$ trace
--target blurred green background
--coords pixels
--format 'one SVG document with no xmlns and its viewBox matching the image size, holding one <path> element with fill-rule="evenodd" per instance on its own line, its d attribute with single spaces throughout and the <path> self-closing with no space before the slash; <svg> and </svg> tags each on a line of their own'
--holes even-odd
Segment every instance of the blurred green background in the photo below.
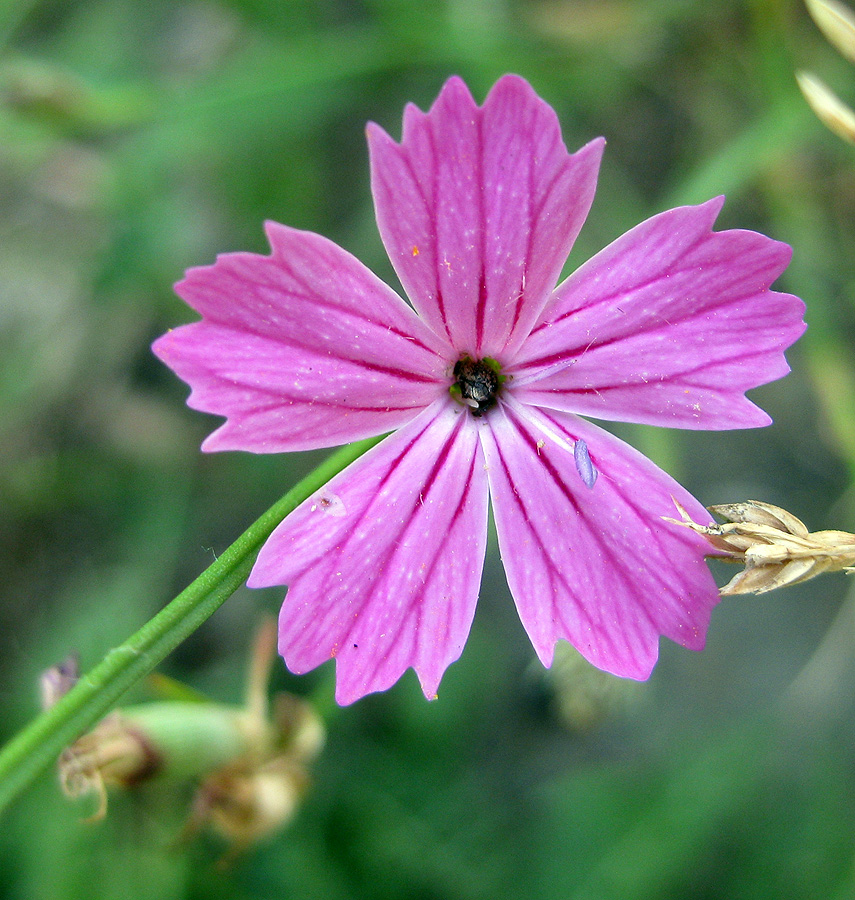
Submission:
<svg viewBox="0 0 855 900">
<path fill-rule="evenodd" d="M 463 75 L 479 102 L 498 75 L 519 72 L 557 109 L 570 150 L 600 134 L 609 139 L 597 199 L 569 264 L 580 262 L 640 220 L 673 205 L 728 194 L 718 227 L 752 227 L 794 245 L 794 261 L 779 285 L 807 300 L 809 331 L 788 356 L 794 373 L 752 395 L 776 420 L 770 429 L 712 434 L 616 428 L 709 504 L 756 498 L 787 507 L 813 528 L 855 529 L 855 264 L 855 150 L 824 130 L 798 94 L 793 71 L 809 67 L 855 102 L 855 72 L 829 47 L 796 0 L 85 0 L 3 0 L 0 17 L 0 741 L 36 715 L 38 673 L 76 649 L 86 670 L 159 609 L 321 457 L 202 456 L 197 447 L 216 422 L 183 406 L 187 389 L 149 353 L 151 339 L 193 316 L 170 290 L 185 269 L 236 248 L 266 252 L 261 221 L 270 218 L 330 236 L 395 284 L 373 221 L 363 128 L 370 118 L 398 137 L 405 102 L 427 108 L 450 73 Z M 293 824 L 224 868 L 217 865 L 227 847 L 211 834 L 176 842 L 189 811 L 190 785 L 112 795 L 106 821 L 84 824 L 93 803 L 65 801 L 51 772 L 0 823 L 0 896 L 24 900 L 171 898 L 563 898 L 847 898 L 855 896 L 855 588 L 843 574 L 756 598 L 732 598 L 719 605 L 702 655 L 663 642 L 661 663 L 646 685 L 613 683 L 594 720 L 572 715 L 588 682 L 569 665 L 542 671 L 515 615 L 493 542 L 471 640 L 429 705 L 411 672 L 392 690 L 335 713 L 330 670 L 295 679 L 277 664 L 273 686 L 314 699 L 329 716 L 327 748 L 314 767 L 314 783 Z M 166 662 L 163 670 L 221 701 L 240 702 L 250 637 L 262 612 L 277 610 L 281 592 L 242 590 Z"/>
</svg>

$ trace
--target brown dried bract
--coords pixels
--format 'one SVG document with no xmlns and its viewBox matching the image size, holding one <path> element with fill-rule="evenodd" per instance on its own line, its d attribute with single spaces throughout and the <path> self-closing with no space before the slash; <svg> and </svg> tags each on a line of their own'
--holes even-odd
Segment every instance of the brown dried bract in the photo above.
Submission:
<svg viewBox="0 0 855 900">
<path fill-rule="evenodd" d="M 745 565 L 745 569 L 719 590 L 722 595 L 766 592 L 811 578 L 823 572 L 843 570 L 850 571 L 855 564 L 855 535 L 839 531 L 809 532 L 803 522 L 786 510 L 760 501 L 745 501 L 709 507 L 711 513 L 727 521 L 721 524 L 703 525 L 694 522 L 680 505 L 676 504 L 683 520 L 671 519 L 666 520 L 687 527 L 706 538 L 717 552 L 713 555 Z"/>
</svg>

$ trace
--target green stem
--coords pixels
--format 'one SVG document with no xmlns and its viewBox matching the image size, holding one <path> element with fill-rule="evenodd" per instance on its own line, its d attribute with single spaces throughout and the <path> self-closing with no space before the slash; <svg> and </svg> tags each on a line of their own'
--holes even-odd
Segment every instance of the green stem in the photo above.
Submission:
<svg viewBox="0 0 855 900">
<path fill-rule="evenodd" d="M 376 437 L 341 448 L 291 490 L 253 524 L 208 568 L 180 594 L 122 645 L 109 651 L 103 660 L 77 683 L 56 705 L 39 716 L 0 751 L 0 812 L 51 765 L 63 750 L 104 716 L 125 691 L 149 673 L 182 641 L 196 629 L 246 580 L 261 546 L 283 518 L 345 467 L 382 438 Z"/>
</svg>

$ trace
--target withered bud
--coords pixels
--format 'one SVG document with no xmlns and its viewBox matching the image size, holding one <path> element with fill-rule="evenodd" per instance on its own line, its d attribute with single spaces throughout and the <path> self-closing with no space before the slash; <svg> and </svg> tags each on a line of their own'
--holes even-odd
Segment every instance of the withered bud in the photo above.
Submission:
<svg viewBox="0 0 855 900">
<path fill-rule="evenodd" d="M 746 501 L 708 507 L 713 514 L 725 520 L 723 524 L 703 525 L 694 522 L 683 507 L 676 504 L 683 520 L 665 519 L 687 527 L 706 538 L 717 553 L 711 555 L 746 565 L 744 569 L 719 591 L 723 595 L 766 592 L 811 578 L 823 572 L 843 570 L 850 571 L 855 564 L 855 535 L 839 531 L 809 532 L 804 523 L 786 510 L 760 501 Z"/>
<path fill-rule="evenodd" d="M 291 695 L 279 693 L 274 699 L 273 714 L 267 734 L 245 753 L 235 757 L 230 763 L 215 770 L 201 784 L 196 793 L 191 814 L 184 828 L 185 840 L 207 824 L 229 842 L 230 850 L 220 862 L 227 864 L 243 851 L 287 825 L 293 818 L 309 786 L 309 767 L 323 747 L 325 732 L 321 720 L 310 704 Z"/>
<path fill-rule="evenodd" d="M 104 817 L 107 809 L 107 786 L 130 787 L 145 780 L 157 772 L 161 762 L 160 755 L 146 736 L 118 713 L 113 713 L 105 718 L 90 732 L 81 737 L 61 754 L 58 764 L 60 784 L 64 794 L 73 800 L 94 793 L 98 800 L 96 812 L 89 818 L 96 820 Z"/>
<path fill-rule="evenodd" d="M 58 772 L 61 789 L 68 798 L 75 799 L 93 794 L 97 797 L 97 808 L 90 820 L 102 818 L 107 812 L 107 785 L 128 787 L 146 779 L 159 768 L 159 755 L 143 732 L 119 713 L 112 713 L 105 718 L 90 732 L 82 736 L 62 752 L 58 761 Z M 40 679 L 41 706 L 45 710 L 50 709 L 69 692 L 79 678 L 79 662 L 76 654 L 72 654 L 67 659 L 43 672 Z"/>
<path fill-rule="evenodd" d="M 323 723 L 316 711 L 309 703 L 285 692 L 275 695 L 273 704 L 272 719 L 280 736 L 280 749 L 287 752 L 296 762 L 311 762 L 319 755 L 325 743 L 326 733 Z"/>
<path fill-rule="evenodd" d="M 186 781 L 199 785 L 184 835 L 188 837 L 207 824 L 231 843 L 231 857 L 286 825 L 293 817 L 309 785 L 309 767 L 322 750 L 325 736 L 324 725 L 311 703 L 281 692 L 270 703 L 267 690 L 271 663 L 275 656 L 276 622 L 265 621 L 258 630 L 250 660 L 246 703 L 241 706 L 214 703 L 166 679 L 159 679 L 173 699 L 143 703 L 112 713 L 63 752 L 59 762 L 60 780 L 65 795 L 76 798 L 95 793 L 99 804 L 94 819 L 107 813 L 107 787 L 135 787 L 150 778 Z M 67 662 L 48 671 L 41 680 L 44 702 L 53 704 L 76 678 L 76 667 Z"/>
<path fill-rule="evenodd" d="M 285 756 L 277 756 L 258 764 L 252 764 L 248 759 L 238 760 L 234 765 L 219 770 L 206 779 L 197 791 L 191 816 L 185 828 L 185 835 L 189 836 L 206 823 L 230 843 L 232 851 L 226 856 L 227 861 L 250 846 L 274 834 L 292 820 L 309 785 L 309 776 L 306 767 Z"/>
</svg>

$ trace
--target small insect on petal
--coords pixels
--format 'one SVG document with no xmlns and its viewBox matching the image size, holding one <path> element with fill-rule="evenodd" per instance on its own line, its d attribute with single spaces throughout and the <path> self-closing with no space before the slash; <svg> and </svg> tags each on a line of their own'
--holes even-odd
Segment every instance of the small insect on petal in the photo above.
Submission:
<svg viewBox="0 0 855 900">
<path fill-rule="evenodd" d="M 319 494 L 311 507 L 312 512 L 319 509 L 328 515 L 338 518 L 345 516 L 347 512 L 345 505 L 339 496 L 325 489 Z"/>
<path fill-rule="evenodd" d="M 574 457 L 577 470 L 584 484 L 589 488 L 593 488 L 597 479 L 598 473 L 591 460 L 587 445 L 585 441 L 580 439 L 576 441 L 574 449 Z"/>
</svg>

